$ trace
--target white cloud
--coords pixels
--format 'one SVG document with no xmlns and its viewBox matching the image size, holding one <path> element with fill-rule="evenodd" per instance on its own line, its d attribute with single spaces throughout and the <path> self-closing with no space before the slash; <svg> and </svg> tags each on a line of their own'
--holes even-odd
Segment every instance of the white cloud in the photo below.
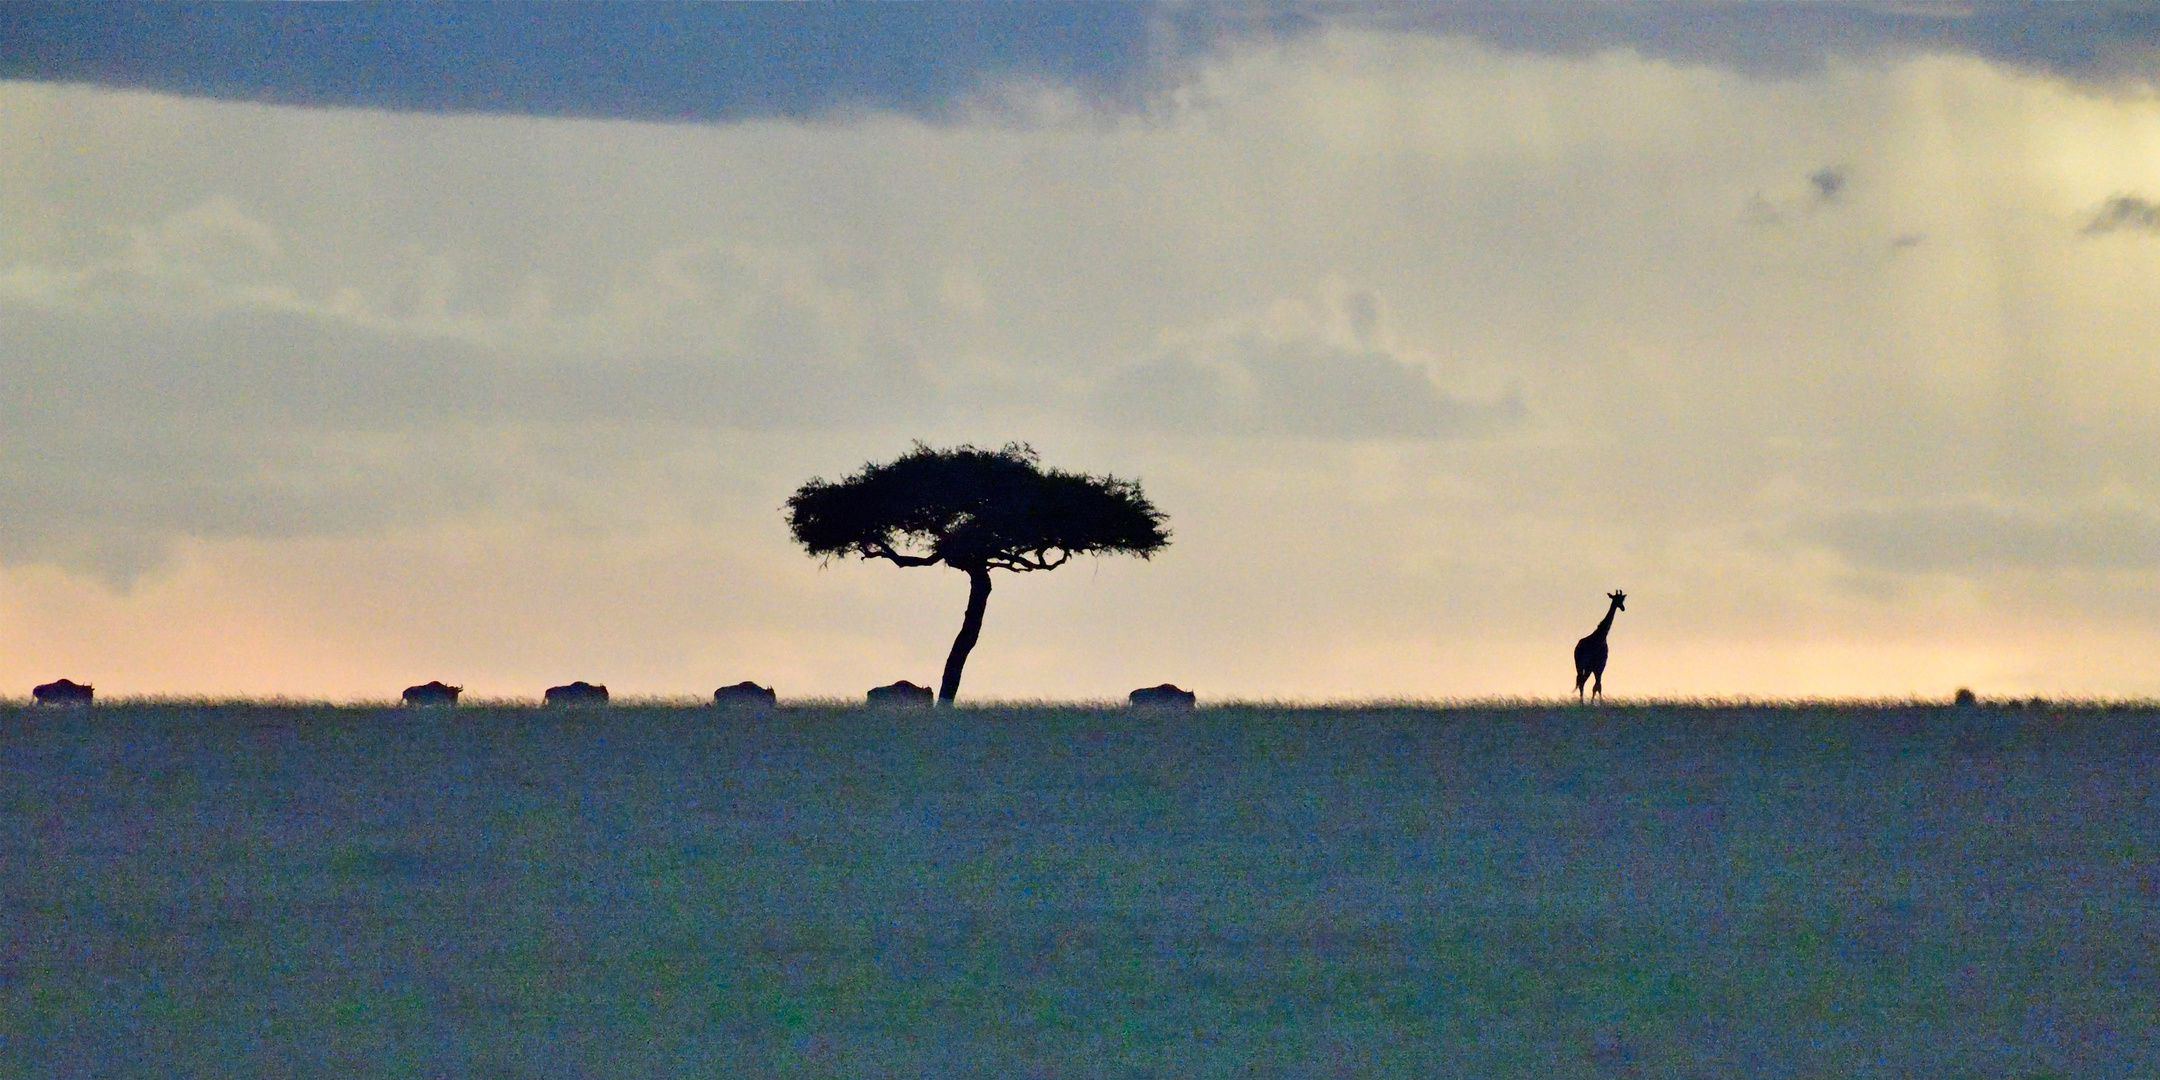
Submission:
<svg viewBox="0 0 2160 1080">
<path fill-rule="evenodd" d="M 1250 317 L 1229 319 L 1198 332 L 1172 333 L 1158 355 L 1113 373 L 1098 384 L 1092 403 L 1100 421 L 1112 429 L 1263 438 L 1422 439 L 1490 434 L 1522 418 L 1523 406 L 1515 395 L 1491 401 L 1469 401 L 1435 385 L 1423 359 L 1432 353 L 1396 341 L 1382 324 L 1383 300 L 1373 291 L 1352 288 L 1338 278 L 1327 282 L 1318 303 L 1294 299 L 1279 301 Z"/>
</svg>

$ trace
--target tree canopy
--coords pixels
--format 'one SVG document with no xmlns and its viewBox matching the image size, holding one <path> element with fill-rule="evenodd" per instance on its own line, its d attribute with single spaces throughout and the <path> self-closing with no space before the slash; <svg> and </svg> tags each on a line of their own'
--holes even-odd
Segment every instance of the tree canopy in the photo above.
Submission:
<svg viewBox="0 0 2160 1080">
<path fill-rule="evenodd" d="M 1034 449 L 1018 442 L 993 451 L 966 445 L 940 451 L 918 442 L 910 452 L 887 464 L 870 464 L 840 482 L 811 479 L 787 503 L 793 536 L 812 556 L 884 558 L 904 567 L 943 564 L 959 569 L 1048 570 L 1078 555 L 1117 553 L 1148 557 L 1169 543 L 1165 516 L 1148 501 L 1135 481 L 1042 468 Z"/>
<path fill-rule="evenodd" d="M 954 700 L 965 661 L 978 637 L 991 584 L 989 570 L 1031 571 L 1056 569 L 1077 555 L 1130 554 L 1146 559 L 1170 542 L 1165 519 L 1133 481 L 1041 468 L 1038 454 L 1026 444 L 1012 443 L 994 451 L 966 445 L 940 450 L 917 442 L 910 452 L 886 464 L 871 463 L 837 483 L 815 478 L 801 486 L 786 504 L 792 537 L 814 556 L 884 559 L 904 567 L 944 564 L 969 574 L 970 594 L 963 625 L 948 657 L 938 700 L 947 706 Z"/>
</svg>

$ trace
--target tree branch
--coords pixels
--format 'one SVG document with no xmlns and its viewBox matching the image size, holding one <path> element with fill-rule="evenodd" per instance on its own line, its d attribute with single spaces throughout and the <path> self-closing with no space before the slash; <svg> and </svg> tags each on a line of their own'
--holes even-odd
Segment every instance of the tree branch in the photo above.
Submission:
<svg viewBox="0 0 2160 1080">
<path fill-rule="evenodd" d="M 1002 553 L 987 561 L 988 566 L 1023 572 L 1055 569 L 1070 560 L 1071 552 L 1063 551 L 1054 559 L 1049 558 L 1046 550 L 1036 550 L 1032 555 L 1020 553 Z"/>
<path fill-rule="evenodd" d="M 934 565 L 940 561 L 940 557 L 907 555 L 898 552 L 889 545 L 881 542 L 874 544 L 864 545 L 861 549 L 865 557 L 874 557 L 887 559 L 902 567 L 910 567 Z"/>
</svg>

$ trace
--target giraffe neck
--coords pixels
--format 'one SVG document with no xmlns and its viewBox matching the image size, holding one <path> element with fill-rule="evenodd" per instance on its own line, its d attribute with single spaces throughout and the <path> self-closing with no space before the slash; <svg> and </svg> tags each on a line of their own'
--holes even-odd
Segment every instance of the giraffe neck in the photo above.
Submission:
<svg viewBox="0 0 2160 1080">
<path fill-rule="evenodd" d="M 1608 611 L 1595 630 L 1594 636 L 1599 639 L 1605 638 L 1609 632 L 1619 605 L 1615 601 L 1609 605 Z"/>
</svg>

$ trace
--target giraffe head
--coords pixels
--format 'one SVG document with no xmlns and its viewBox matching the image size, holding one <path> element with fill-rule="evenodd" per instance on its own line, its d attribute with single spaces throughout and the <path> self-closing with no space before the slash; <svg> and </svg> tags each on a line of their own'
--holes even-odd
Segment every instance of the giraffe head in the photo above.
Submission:
<svg viewBox="0 0 2160 1080">
<path fill-rule="evenodd" d="M 1617 590 L 1607 595 L 1612 603 L 1614 610 L 1619 611 L 1625 611 L 1625 592 Z"/>
</svg>

